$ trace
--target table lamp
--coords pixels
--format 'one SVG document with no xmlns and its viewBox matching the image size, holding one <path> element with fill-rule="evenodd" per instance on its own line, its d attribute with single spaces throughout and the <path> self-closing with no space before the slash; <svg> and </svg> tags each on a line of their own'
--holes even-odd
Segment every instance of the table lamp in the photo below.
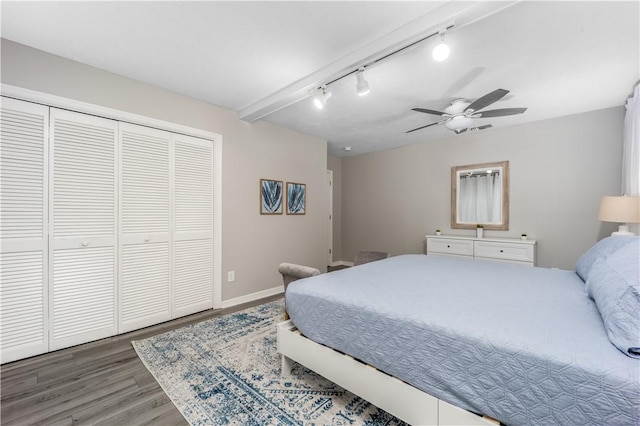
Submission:
<svg viewBox="0 0 640 426">
<path fill-rule="evenodd" d="M 604 222 L 614 222 L 621 223 L 617 232 L 613 232 L 612 235 L 635 235 L 628 229 L 627 223 L 640 223 L 640 196 L 604 196 L 601 202 L 598 219 Z"/>
</svg>

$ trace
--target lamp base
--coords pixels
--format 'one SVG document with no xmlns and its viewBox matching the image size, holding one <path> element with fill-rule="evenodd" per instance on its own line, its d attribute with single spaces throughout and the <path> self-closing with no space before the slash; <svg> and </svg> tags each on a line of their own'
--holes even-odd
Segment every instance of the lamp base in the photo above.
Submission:
<svg viewBox="0 0 640 426">
<path fill-rule="evenodd" d="M 614 236 L 631 236 L 635 235 L 634 233 L 630 232 L 629 233 L 629 229 L 627 225 L 619 225 L 619 227 L 618 231 L 612 233 L 611 235 Z"/>
</svg>

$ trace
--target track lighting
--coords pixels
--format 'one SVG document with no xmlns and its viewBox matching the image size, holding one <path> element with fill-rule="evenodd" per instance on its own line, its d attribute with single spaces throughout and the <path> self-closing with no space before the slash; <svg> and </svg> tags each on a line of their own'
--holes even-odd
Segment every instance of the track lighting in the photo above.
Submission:
<svg viewBox="0 0 640 426">
<path fill-rule="evenodd" d="M 433 51 L 432 55 L 435 61 L 440 62 L 444 61 L 449 55 L 450 51 L 449 47 L 445 42 L 445 34 L 446 30 L 439 31 L 439 34 L 441 39 L 441 43 L 436 46 Z"/>
<path fill-rule="evenodd" d="M 315 96 L 314 101 L 314 105 L 319 109 L 323 109 L 326 104 L 328 100 L 332 95 L 332 93 L 331 92 L 326 90 L 326 87 L 322 87 L 322 93 L 319 93 Z"/>
<path fill-rule="evenodd" d="M 363 96 L 369 93 L 370 92 L 370 88 L 368 83 L 364 78 L 364 68 L 360 68 L 356 73 L 357 80 L 356 89 L 357 93 L 359 96 Z"/>
<path fill-rule="evenodd" d="M 437 62 L 444 61 L 449 55 L 449 48 L 444 42 L 445 35 L 446 31 L 454 27 L 456 25 L 452 22 L 447 25 L 436 32 L 431 32 L 423 37 L 384 55 L 376 59 L 373 59 L 366 63 L 362 63 L 356 70 L 350 69 L 343 74 L 336 77 L 329 81 L 325 81 L 321 87 L 316 86 L 309 89 L 308 95 L 314 96 L 313 102 L 317 109 L 323 109 L 332 94 L 326 87 L 348 76 L 350 76 L 355 72 L 357 80 L 356 87 L 356 91 L 359 96 L 364 96 L 370 92 L 370 86 L 364 75 L 365 68 L 375 65 L 384 60 L 392 56 L 402 52 L 416 45 L 434 37 L 440 36 L 441 42 L 433 51 L 433 57 Z"/>
</svg>

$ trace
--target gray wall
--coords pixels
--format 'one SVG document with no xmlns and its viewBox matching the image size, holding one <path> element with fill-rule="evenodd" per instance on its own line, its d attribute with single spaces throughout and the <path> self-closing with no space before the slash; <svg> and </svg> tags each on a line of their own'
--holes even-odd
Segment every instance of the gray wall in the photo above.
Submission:
<svg viewBox="0 0 640 426">
<path fill-rule="evenodd" d="M 506 160 L 510 161 L 510 231 L 485 231 L 486 237 L 518 237 L 522 232 L 538 240 L 538 265 L 572 270 L 579 255 L 599 239 L 616 230 L 616 224 L 601 223 L 596 219 L 601 196 L 620 194 L 621 172 L 623 107 L 607 109 L 516 126 L 494 129 L 396 149 L 346 158 L 342 162 L 342 257 L 350 261 L 356 249 L 385 250 L 393 255 L 407 253 L 423 253 L 425 235 L 440 227 L 444 234 L 473 235 L 470 230 L 451 230 L 450 225 L 450 170 L 452 166 Z"/>
<path fill-rule="evenodd" d="M 326 270 L 326 249 L 328 245 L 326 172 L 327 166 L 326 141 L 311 137 L 264 122 L 248 123 L 238 120 L 234 112 L 200 101 L 37 50 L 3 39 L 1 47 L 1 79 L 3 83 L 112 108 L 221 134 L 223 138 L 222 160 L 223 222 L 222 242 L 223 301 L 282 285 L 282 279 L 277 270 L 278 264 L 285 261 L 303 264 Z M 307 214 L 303 216 L 260 216 L 259 211 L 259 178 L 307 183 Z M 235 270 L 235 282 L 227 284 L 226 279 L 228 270 Z"/>
</svg>

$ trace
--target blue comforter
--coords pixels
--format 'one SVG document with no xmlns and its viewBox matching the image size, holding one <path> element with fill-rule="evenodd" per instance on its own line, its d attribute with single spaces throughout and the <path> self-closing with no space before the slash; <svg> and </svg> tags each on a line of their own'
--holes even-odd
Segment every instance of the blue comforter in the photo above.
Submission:
<svg viewBox="0 0 640 426">
<path fill-rule="evenodd" d="M 509 425 L 559 424 L 576 425 L 640 425 L 640 360 L 625 356 L 608 340 L 597 306 L 587 296 L 584 282 L 573 272 L 452 258 L 420 255 L 404 255 L 294 282 L 288 288 L 286 295 L 287 308 L 294 324 L 308 338 L 349 354 L 430 394 L 467 410 L 491 416 Z"/>
</svg>

